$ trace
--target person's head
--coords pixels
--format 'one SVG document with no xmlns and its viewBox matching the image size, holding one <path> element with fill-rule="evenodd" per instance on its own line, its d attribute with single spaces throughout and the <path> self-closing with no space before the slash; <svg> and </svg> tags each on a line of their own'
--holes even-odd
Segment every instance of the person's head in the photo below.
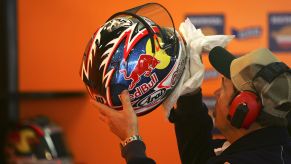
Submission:
<svg viewBox="0 0 291 164">
<path fill-rule="evenodd" d="M 209 59 L 212 66 L 223 75 L 220 89 L 216 91 L 217 101 L 215 112 L 215 122 L 217 127 L 221 130 L 225 130 L 224 128 L 234 127 L 247 129 L 255 122 L 263 127 L 272 126 L 286 126 L 287 124 L 286 116 L 291 109 L 291 73 L 287 65 L 281 62 L 267 49 L 261 48 L 237 58 L 223 48 L 221 47 L 215 47 L 210 52 Z"/>
</svg>

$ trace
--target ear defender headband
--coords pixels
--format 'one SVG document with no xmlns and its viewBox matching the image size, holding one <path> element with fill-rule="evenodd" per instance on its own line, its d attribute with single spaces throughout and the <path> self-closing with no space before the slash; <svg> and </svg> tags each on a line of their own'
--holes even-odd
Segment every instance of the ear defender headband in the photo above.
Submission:
<svg viewBox="0 0 291 164">
<path fill-rule="evenodd" d="M 261 101 L 260 97 L 255 94 L 255 93 L 248 91 L 243 91 L 239 93 L 239 94 L 235 96 L 230 105 L 229 113 L 227 117 L 227 118 L 235 128 L 243 128 L 248 129 L 251 124 L 255 121 L 263 107 Z M 253 80 L 254 80 L 259 77 L 263 78 L 263 79 L 269 83 L 270 83 L 280 75 L 286 72 L 290 72 L 290 71 L 289 67 L 285 64 L 280 62 L 276 62 L 268 65 L 262 68 L 256 75 Z"/>
</svg>

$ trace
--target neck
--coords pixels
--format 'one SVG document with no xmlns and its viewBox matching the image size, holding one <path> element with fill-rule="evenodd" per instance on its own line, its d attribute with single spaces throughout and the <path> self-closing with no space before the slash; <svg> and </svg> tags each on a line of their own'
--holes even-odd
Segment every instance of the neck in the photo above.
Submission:
<svg viewBox="0 0 291 164">
<path fill-rule="evenodd" d="M 229 130 L 222 132 L 226 139 L 231 143 L 235 142 L 235 141 L 244 136 L 252 132 L 262 128 L 261 126 L 256 123 L 253 123 L 248 129 L 240 128 L 240 129 L 233 127 L 234 126 L 229 127 Z"/>
</svg>

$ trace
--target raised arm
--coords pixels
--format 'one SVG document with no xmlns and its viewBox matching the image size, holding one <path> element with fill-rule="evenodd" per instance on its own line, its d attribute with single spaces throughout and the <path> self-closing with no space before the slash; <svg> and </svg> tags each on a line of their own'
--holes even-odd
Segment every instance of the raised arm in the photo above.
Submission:
<svg viewBox="0 0 291 164">
<path fill-rule="evenodd" d="M 207 160 L 214 155 L 213 149 L 211 144 L 212 138 L 211 131 L 213 127 L 212 121 L 208 113 L 208 109 L 202 101 L 202 96 L 200 88 L 199 91 L 195 94 L 183 96 L 180 97 L 177 104 L 177 109 L 172 109 L 170 113 L 169 120 L 174 123 L 177 140 L 181 162 L 187 164 L 189 163 L 194 164 L 201 164 L 206 163 Z"/>
<path fill-rule="evenodd" d="M 98 109 L 99 113 L 99 118 L 109 126 L 111 131 L 117 136 L 121 139 L 121 147 L 122 155 L 125 159 L 128 164 L 152 164 L 156 162 L 145 155 L 145 149 L 146 149 L 145 145 L 141 139 L 138 134 L 138 120 L 136 114 L 135 114 L 131 105 L 128 91 L 122 91 L 120 98 L 123 106 L 123 110 L 117 111 L 103 104 L 99 103 L 95 101 L 92 102 L 94 106 Z"/>
</svg>

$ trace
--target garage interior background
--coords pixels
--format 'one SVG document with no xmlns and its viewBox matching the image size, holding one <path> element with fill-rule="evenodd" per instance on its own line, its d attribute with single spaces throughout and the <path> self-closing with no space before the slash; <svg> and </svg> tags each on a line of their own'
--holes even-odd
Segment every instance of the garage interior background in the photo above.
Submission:
<svg viewBox="0 0 291 164">
<path fill-rule="evenodd" d="M 20 93 L 38 93 L 43 96 L 47 93 L 68 95 L 72 94 L 85 96 L 74 96 L 70 98 L 27 98 L 20 101 L 19 119 L 23 120 L 38 115 L 46 115 L 63 128 L 67 143 L 74 156 L 74 162 L 79 163 L 93 164 L 98 163 L 125 163 L 120 154 L 119 141 L 99 119 L 96 111 L 89 102 L 89 99 L 86 95 L 84 86 L 79 76 L 79 71 L 83 53 L 88 40 L 98 27 L 106 21 L 113 13 L 131 8 L 149 2 L 144 0 L 136 1 L 120 1 L 108 0 L 104 1 L 90 0 L 79 1 L 75 0 L 44 0 L 40 1 L 32 0 L 17 0 L 18 36 L 18 81 Z M 197 26 L 202 28 L 206 34 L 236 34 L 237 38 L 232 41 L 227 48 L 235 54 L 240 55 L 260 47 L 270 48 L 277 56 L 291 66 L 290 54 L 291 48 L 291 1 L 287 0 L 269 1 L 261 0 L 253 1 L 249 0 L 241 1 L 223 0 L 219 1 L 213 0 L 192 0 L 178 1 L 158 0 L 156 2 L 166 7 L 172 15 L 177 29 L 182 21 L 187 17 Z M 159 163 L 180 163 L 173 126 L 166 119 L 162 108 L 160 107 L 148 115 L 139 118 L 140 124 L 140 133 L 147 146 L 147 154 Z M 218 74 L 210 68 L 207 59 L 207 54 L 203 54 L 203 60 L 207 67 L 205 80 L 203 84 L 203 91 L 205 99 L 209 106 L 213 106 L 214 101 L 212 96 L 214 91 L 219 85 Z"/>
</svg>

